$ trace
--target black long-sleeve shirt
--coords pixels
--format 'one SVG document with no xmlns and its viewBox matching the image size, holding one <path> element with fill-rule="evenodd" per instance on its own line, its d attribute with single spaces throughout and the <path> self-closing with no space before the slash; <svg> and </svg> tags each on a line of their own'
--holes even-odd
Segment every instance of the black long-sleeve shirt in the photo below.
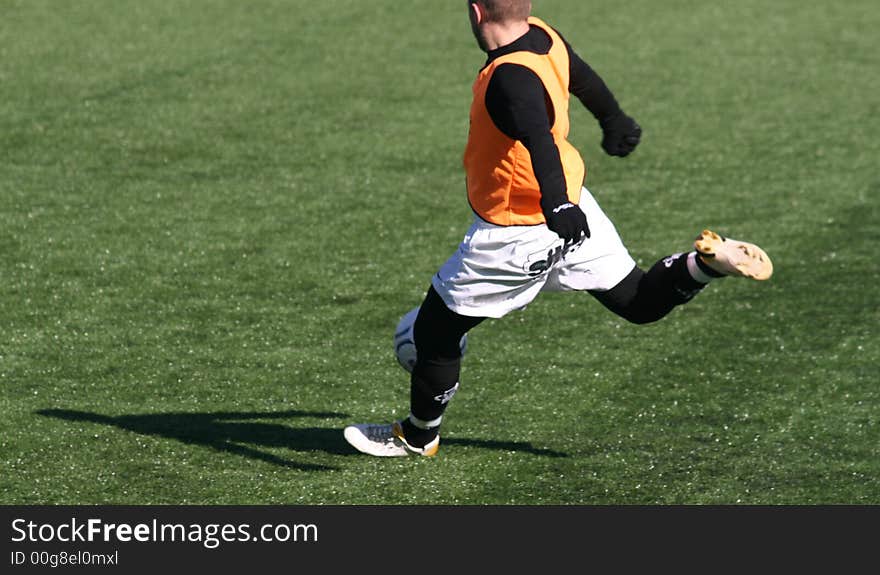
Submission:
<svg viewBox="0 0 880 575">
<path fill-rule="evenodd" d="M 552 115 L 553 109 L 540 79 L 532 70 L 517 64 L 501 64 L 494 72 L 488 86 L 485 99 L 486 108 L 491 118 L 500 131 L 512 139 L 521 141 L 530 154 L 533 167 L 543 198 L 566 198 L 566 184 L 558 149 L 549 130 L 555 119 Z M 567 41 L 563 39 L 569 55 L 570 69 L 569 92 L 578 98 L 597 120 L 608 118 L 620 112 L 620 108 L 612 93 L 598 74 L 576 54 Z M 541 29 L 532 25 L 529 31 L 512 43 L 489 52 L 486 65 L 501 56 L 518 51 L 527 51 L 539 54 L 547 54 L 551 47 L 551 38 Z"/>
</svg>

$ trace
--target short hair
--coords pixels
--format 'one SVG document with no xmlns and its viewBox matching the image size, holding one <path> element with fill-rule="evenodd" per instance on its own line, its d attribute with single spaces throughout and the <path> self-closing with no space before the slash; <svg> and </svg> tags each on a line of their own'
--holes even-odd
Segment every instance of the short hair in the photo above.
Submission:
<svg viewBox="0 0 880 575">
<path fill-rule="evenodd" d="M 504 22 L 521 20 L 525 20 L 530 16 L 531 4 L 531 0 L 479 0 L 479 2 L 485 9 L 486 20 L 490 22 Z"/>
</svg>

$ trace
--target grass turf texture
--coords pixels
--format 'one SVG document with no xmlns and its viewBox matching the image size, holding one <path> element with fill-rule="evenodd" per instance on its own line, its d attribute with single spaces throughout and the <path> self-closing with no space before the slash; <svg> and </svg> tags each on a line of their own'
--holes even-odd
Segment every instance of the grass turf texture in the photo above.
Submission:
<svg viewBox="0 0 880 575">
<path fill-rule="evenodd" d="M 642 146 L 626 161 L 602 155 L 599 130 L 589 113 L 574 104 L 572 139 L 586 158 L 589 186 L 641 265 L 686 248 L 703 227 L 761 244 L 775 260 L 776 274 L 767 284 L 724 279 L 658 325 L 628 326 L 586 295 L 543 295 L 526 310 L 481 326 L 471 334 L 460 391 L 448 413 L 439 458 L 388 460 L 356 455 L 342 439 L 341 428 L 349 422 L 389 420 L 407 413 L 408 380 L 392 356 L 391 334 L 399 316 L 419 302 L 434 271 L 455 248 L 469 222 L 460 158 L 466 136 L 471 81 L 482 60 L 458 1 L 209 2 L 0 0 L 0 409 L 0 504 L 236 504 L 880 504 L 880 448 L 878 372 L 878 122 L 880 5 L 867 0 L 839 3 L 765 2 L 535 1 L 535 14 L 554 24 L 605 79 L 645 131 Z"/>
</svg>

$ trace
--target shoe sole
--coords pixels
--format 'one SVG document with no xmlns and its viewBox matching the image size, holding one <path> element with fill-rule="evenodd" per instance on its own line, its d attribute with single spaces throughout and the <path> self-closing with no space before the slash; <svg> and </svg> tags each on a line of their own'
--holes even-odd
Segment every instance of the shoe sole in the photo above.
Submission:
<svg viewBox="0 0 880 575">
<path fill-rule="evenodd" d="M 705 263 L 717 271 L 726 275 L 734 275 L 762 281 L 771 277 L 773 273 L 773 264 L 766 252 L 756 245 L 724 237 L 710 230 L 704 230 L 694 241 L 694 246 L 698 253 L 702 256 Z"/>
</svg>

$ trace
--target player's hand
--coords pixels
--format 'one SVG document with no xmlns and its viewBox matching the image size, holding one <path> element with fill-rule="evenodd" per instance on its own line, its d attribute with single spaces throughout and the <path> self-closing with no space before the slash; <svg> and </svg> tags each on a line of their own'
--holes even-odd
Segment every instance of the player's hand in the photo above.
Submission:
<svg viewBox="0 0 880 575">
<path fill-rule="evenodd" d="M 642 131 L 640 126 L 633 119 L 622 112 L 605 119 L 600 122 L 600 126 L 603 131 L 602 147 L 608 155 L 622 157 L 629 155 L 636 147 L 640 141 Z"/>
<path fill-rule="evenodd" d="M 562 238 L 566 245 L 576 244 L 591 236 L 585 213 L 578 206 L 570 202 L 566 198 L 561 201 L 546 201 L 542 199 L 541 203 L 542 209 L 548 228 Z"/>
</svg>

